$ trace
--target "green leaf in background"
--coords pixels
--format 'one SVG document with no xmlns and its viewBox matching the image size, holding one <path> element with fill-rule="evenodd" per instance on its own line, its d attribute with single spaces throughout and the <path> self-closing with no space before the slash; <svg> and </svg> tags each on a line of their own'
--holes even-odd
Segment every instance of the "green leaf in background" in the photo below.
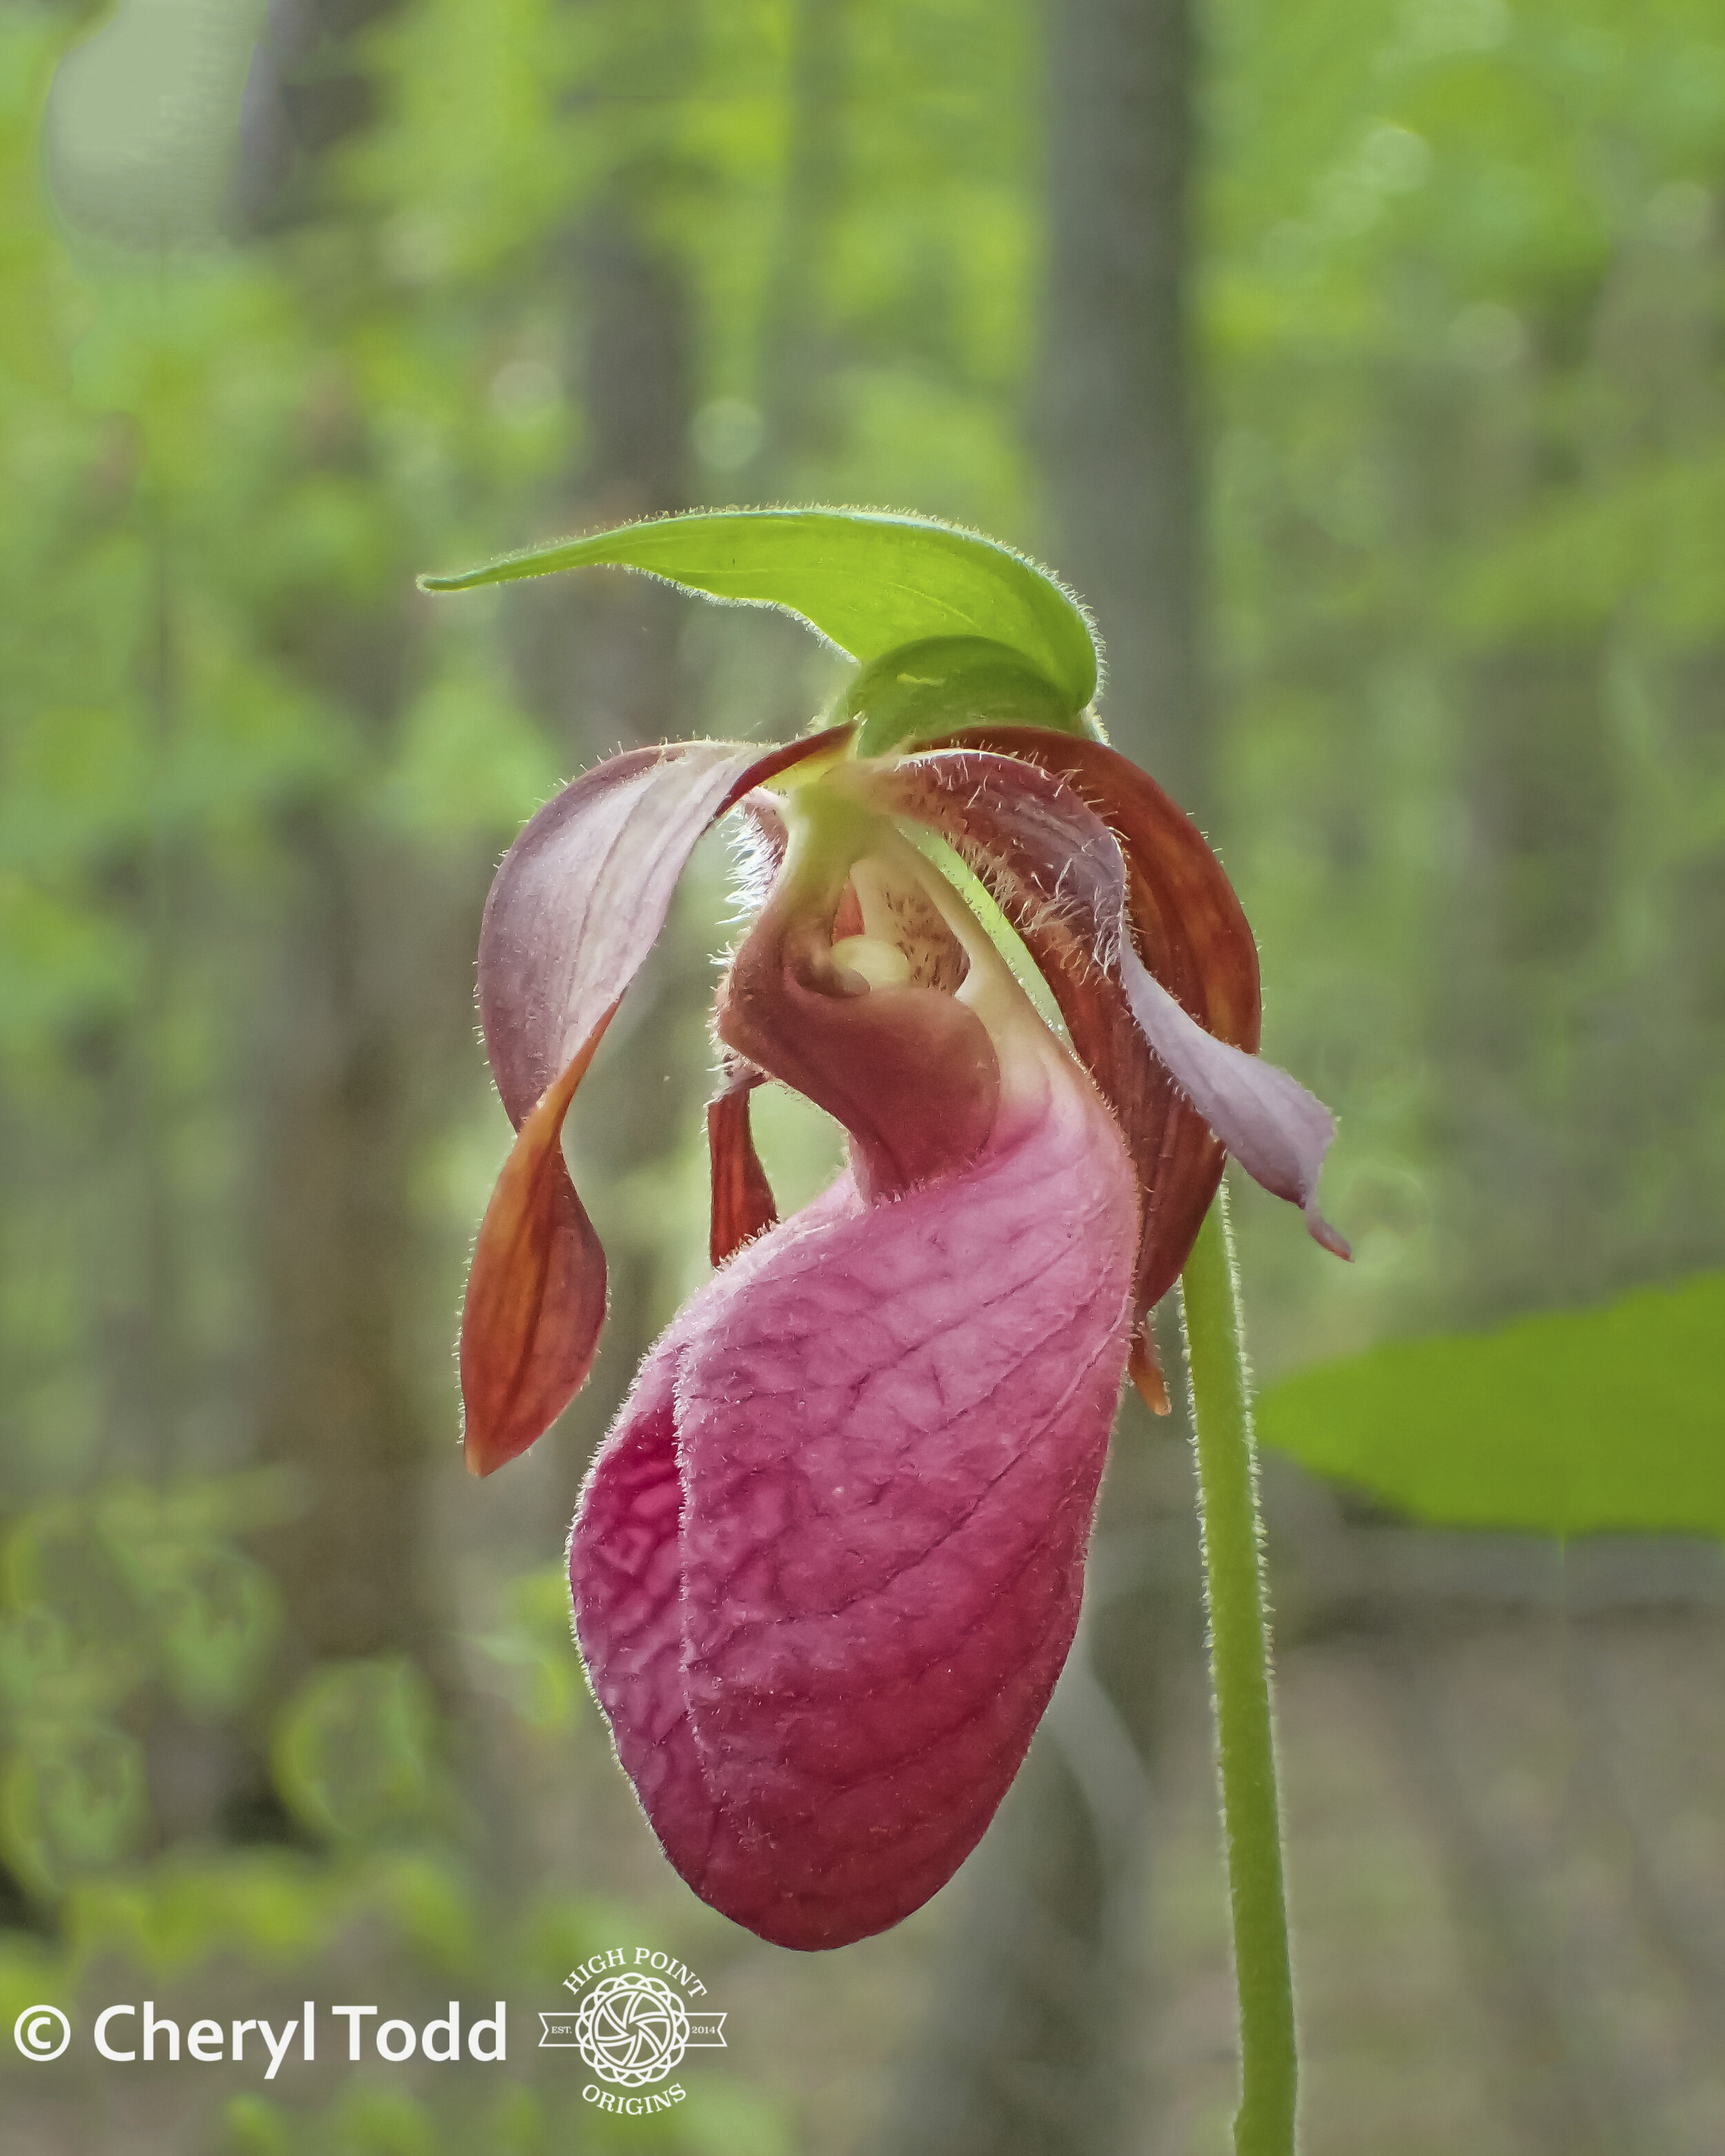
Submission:
<svg viewBox="0 0 1725 2156">
<path fill-rule="evenodd" d="M 0 1848 L 14 1874 L 37 1894 L 52 1894 L 80 1870 L 108 1864 L 136 1846 L 149 1825 L 142 1748 L 131 1734 L 93 1717 L 56 1722 L 44 1717 L 27 1731 L 28 1743 L 13 1752 L 0 1784 Z"/>
<path fill-rule="evenodd" d="M 304 1682 L 279 1717 L 273 1748 L 277 1784 L 294 1815 L 317 1831 L 335 1837 L 367 1837 L 424 1822 L 433 1800 L 435 1706 L 424 1677 L 403 1656 L 321 1664 Z"/>
<path fill-rule="evenodd" d="M 344 2084 L 328 2115 L 330 2140 L 325 2143 L 352 2156 L 434 2156 L 434 2152 L 451 2146 L 438 2133 L 438 2110 L 430 2102 L 412 2096 L 408 2092 L 355 2078 Z"/>
<path fill-rule="evenodd" d="M 588 1694 L 578 1661 L 570 1651 L 569 1588 L 566 1568 L 559 1563 L 517 1576 L 507 1587 L 505 1620 L 471 1642 L 484 1657 L 485 1674 L 525 1722 L 546 1733 L 572 1727 Z"/>
<path fill-rule="evenodd" d="M 239 1953 L 280 1964 L 321 1951 L 351 1912 L 332 1875 L 302 1852 L 279 1847 L 234 1851 L 208 1847 L 158 1852 L 146 1863 L 75 1881 L 64 1903 L 65 1936 L 80 1958 L 113 1954 L 163 1975 L 189 1968 L 215 1955 Z"/>
<path fill-rule="evenodd" d="M 871 511 L 801 509 L 706 511 L 655 520 L 536 548 L 459 574 L 422 578 L 428 592 L 461 590 L 584 566 L 613 565 L 639 569 L 722 602 L 774 606 L 795 613 L 863 665 L 902 645 L 934 638 L 985 638 L 1021 654 L 1081 711 L 1094 696 L 1097 679 L 1096 650 L 1088 622 L 1076 600 L 1047 573 L 999 542 L 936 521 Z"/>
<path fill-rule="evenodd" d="M 226 2136 L 223 2156 L 291 2156 L 295 2145 L 289 2114 L 270 2099 L 250 2092 L 231 2098 L 222 2116 Z"/>
<path fill-rule="evenodd" d="M 1708 1273 L 1669 1286 L 1640 1291 L 1603 1307 L 1531 1316 L 1491 1333 L 1391 1343 L 1293 1376 L 1265 1392 L 1256 1410 L 1261 1440 L 1316 1473 L 1357 1485 L 1384 1503 L 1431 1524 L 1526 1530 L 1567 1536 L 1613 1530 L 1725 1535 L 1725 1411 L 1721 1400 L 1721 1343 L 1725 1342 L 1725 1273 Z"/>
</svg>

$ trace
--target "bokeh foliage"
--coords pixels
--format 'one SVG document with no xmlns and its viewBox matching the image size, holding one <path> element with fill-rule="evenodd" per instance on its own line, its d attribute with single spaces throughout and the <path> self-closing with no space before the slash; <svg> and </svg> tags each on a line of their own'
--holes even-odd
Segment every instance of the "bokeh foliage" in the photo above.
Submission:
<svg viewBox="0 0 1725 2156">
<path fill-rule="evenodd" d="M 83 8 L 18 5 L 0 13 L 0 2022 L 95 1972 L 239 1967 L 294 1984 L 356 1949 L 429 1995 L 531 1979 L 553 1990 L 615 1912 L 567 1849 L 549 1889 L 497 1782 L 551 1798 L 599 1757 L 566 1640 L 553 1510 L 437 1549 L 429 1627 L 362 1650 L 298 1661 L 276 1540 L 313 1494 L 291 1462 L 261 1456 L 259 1101 L 288 1036 L 316 1034 L 276 947 L 301 904 L 308 833 L 406 895 L 465 908 L 512 829 L 574 764 L 617 746 L 608 711 L 572 734 L 522 661 L 536 616 L 494 594 L 435 603 L 414 591 L 424 570 L 477 559 L 642 509 L 733 501 L 846 500 L 944 516 L 1045 555 L 1034 480 L 1045 234 L 1036 11 L 899 0 L 849 11 L 620 0 L 424 0 L 327 42 L 289 85 L 354 87 L 341 124 L 298 157 L 263 207 L 236 210 L 242 10 L 131 168 L 80 155 L 124 116 L 129 60 L 80 106 L 100 18 Z M 1707 0 L 1217 0 L 1209 14 L 1199 323 L 1222 775 L 1216 834 L 1265 953 L 1268 1049 L 1343 1116 L 1326 1208 L 1355 1238 L 1352 1273 L 1317 1266 L 1277 1209 L 1241 1204 L 1253 1340 L 1267 1374 L 1368 1351 L 1352 1373 L 1292 1378 L 1266 1402 L 1266 1430 L 1417 1514 L 1570 1527 L 1718 1526 L 1686 1461 L 1707 1444 L 1705 1326 L 1661 1332 L 1638 1303 L 1458 1347 L 1440 1368 L 1399 1336 L 1447 1335 L 1718 1265 L 1725 1242 L 1725 37 Z M 466 1237 L 501 1141 L 475 1060 L 449 1059 L 392 1160 L 418 1255 L 402 1261 L 413 1440 L 429 1482 L 448 1471 L 455 1411 L 446 1353 Z M 688 330 L 677 504 L 612 501 L 589 391 L 595 239 L 620 232 L 677 295 Z M 370 2085 L 300 2112 L 245 2095 L 208 2123 L 213 2146 L 388 2150 L 570 2146 L 587 2131 L 525 2086 L 451 2112 Z M 661 1312 L 700 1264 L 698 1116 L 670 1117 L 644 1158 L 598 1125 L 587 1148 L 596 1215 L 649 1272 Z M 833 680 L 735 627 L 677 617 L 678 730 L 768 732 L 803 723 Z M 1561 1520 L 1538 1512 L 1604 1386 L 1589 1359 L 1610 1353 L 1614 1473 Z M 430 1040 L 381 901 L 365 994 Z M 1661 1383 L 1702 1402 L 1661 1422 L 1669 1503 L 1619 1442 Z M 740 2084 L 701 2127 L 712 2144 L 770 2148 L 783 2122 Z M 1543 1450 L 1507 1511 L 1491 1493 L 1519 1435 Z M 1420 1389 L 1417 1473 L 1379 1387 Z M 701 1036 L 664 986 L 668 1050 L 699 1065 Z M 691 906 L 683 941 L 700 977 L 717 902 Z M 246 1799 L 182 1800 L 176 1761 Z M 113 21 L 159 24 L 176 11 L 129 0 Z M 444 965 L 464 1029 L 465 952 Z"/>
</svg>

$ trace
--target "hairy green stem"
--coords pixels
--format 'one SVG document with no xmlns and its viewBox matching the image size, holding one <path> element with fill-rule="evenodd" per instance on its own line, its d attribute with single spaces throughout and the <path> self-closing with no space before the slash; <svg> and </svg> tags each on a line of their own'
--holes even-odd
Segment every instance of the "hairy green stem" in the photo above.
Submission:
<svg viewBox="0 0 1725 2156">
<path fill-rule="evenodd" d="M 1219 1191 L 1183 1270 L 1182 1295 L 1194 1432 L 1220 1786 L 1224 1823 L 1240 2030 L 1241 2097 L 1233 2127 L 1235 2156 L 1291 2156 L 1295 2146 L 1298 2062 L 1283 1876 L 1261 1529 L 1245 1344 L 1224 1191 Z"/>
</svg>

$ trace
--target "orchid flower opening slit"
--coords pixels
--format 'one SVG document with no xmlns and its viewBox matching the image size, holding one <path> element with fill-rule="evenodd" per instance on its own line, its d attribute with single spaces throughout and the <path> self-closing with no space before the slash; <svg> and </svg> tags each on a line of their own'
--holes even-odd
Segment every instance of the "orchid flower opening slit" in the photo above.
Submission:
<svg viewBox="0 0 1725 2156">
<path fill-rule="evenodd" d="M 1257 954 L 1233 890 L 1199 832 L 1151 778 L 1106 745 L 1092 711 L 1096 651 L 1082 609 L 1045 572 L 978 536 L 914 519 L 810 510 L 701 514 L 624 528 L 439 580 L 440 589 L 603 562 L 642 568 L 710 595 L 793 610 L 860 663 L 827 723 L 786 747 L 696 742 L 629 752 L 583 773 L 531 819 L 498 870 L 480 934 L 480 1012 L 497 1086 L 518 1134 L 480 1230 L 464 1313 L 460 1358 L 469 1465 L 485 1475 L 533 1443 L 585 1379 L 604 1316 L 604 1258 L 563 1162 L 560 1133 L 599 1036 L 665 920 L 678 873 L 705 830 L 734 814 L 751 834 L 760 889 L 715 999 L 721 1076 L 709 1112 L 713 1273 L 652 1348 L 586 1480 L 568 1544 L 575 1634 L 620 1761 L 670 1862 L 710 1904 L 768 1939 L 798 1948 L 836 1948 L 894 1924 L 942 1887 L 978 1841 L 1018 1769 L 1074 1638 L 1094 1504 L 1123 1379 L 1166 1409 L 1147 1318 L 1199 1245 L 1186 1298 L 1246 2064 L 1240 2148 L 1291 2147 L 1293 2056 L 1250 1430 L 1222 1218 L 1205 1228 L 1227 1157 L 1301 1210 L 1316 1240 L 1346 1255 L 1315 1202 L 1332 1117 L 1296 1081 L 1260 1057 Z M 782 1222 L 750 1132 L 751 1092 L 768 1080 L 793 1086 L 843 1125 L 849 1165 L 824 1195 Z M 978 893 L 999 909 L 1050 991 L 1065 1037 L 1043 1019 L 996 942 Z"/>
</svg>

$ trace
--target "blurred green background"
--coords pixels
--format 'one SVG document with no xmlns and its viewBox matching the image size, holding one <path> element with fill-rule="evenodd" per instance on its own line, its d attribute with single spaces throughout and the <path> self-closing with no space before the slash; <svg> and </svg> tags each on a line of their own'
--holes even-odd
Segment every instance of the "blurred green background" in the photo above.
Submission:
<svg viewBox="0 0 1725 2156">
<path fill-rule="evenodd" d="M 473 1036 L 471 956 L 489 872 L 519 824 L 573 769 L 623 745 L 696 733 L 782 737 L 821 708 L 844 670 L 788 623 L 700 604 L 614 572 L 434 602 L 412 580 L 551 535 L 693 505 L 824 499 L 942 514 L 1028 547 L 1085 593 L 1108 645 L 1110 730 L 1199 815 L 1237 881 L 1264 952 L 1266 1049 L 1339 1111 L 1325 1203 L 1358 1252 L 1343 1269 L 1250 1188 L 1235 1204 L 1266 1430 L 1309 2123 L 1322 2156 L 1712 2156 L 1725 2143 L 1725 21 L 1707 0 L 287 0 L 0 6 L 0 2143 L 5 2156 L 167 2150 L 194 2156 L 523 2156 L 624 2144 L 716 2156 L 1221 2151 L 1233 2071 L 1189 1474 L 1178 1429 L 1123 1409 L 1078 1651 L 1018 1789 L 955 1885 L 894 1935 L 815 1960 L 763 1947 L 697 1905 L 662 1864 L 615 1771 L 567 1639 L 560 1549 L 582 1468 L 647 1341 L 704 1270 L 705 1006 L 728 918 L 722 845 L 705 850 L 572 1119 L 572 1154 L 614 1265 L 611 1330 L 589 1391 L 531 1457 L 482 1486 L 460 1471 L 451 1347 L 468 1245 L 508 1136 Z M 273 2014 L 346 1997 L 426 2020 L 451 1995 L 511 2001 L 509 2066 L 283 2068 L 25 2063 L 5 2036 L 24 2005 Z M 605 2124 L 527 2032 L 585 1954 L 639 1940 L 689 1961 L 730 2020 L 669 2118 Z M 816 1189 L 835 1154 L 819 1118 L 780 1098 L 758 1119 L 783 1204 Z"/>
</svg>

